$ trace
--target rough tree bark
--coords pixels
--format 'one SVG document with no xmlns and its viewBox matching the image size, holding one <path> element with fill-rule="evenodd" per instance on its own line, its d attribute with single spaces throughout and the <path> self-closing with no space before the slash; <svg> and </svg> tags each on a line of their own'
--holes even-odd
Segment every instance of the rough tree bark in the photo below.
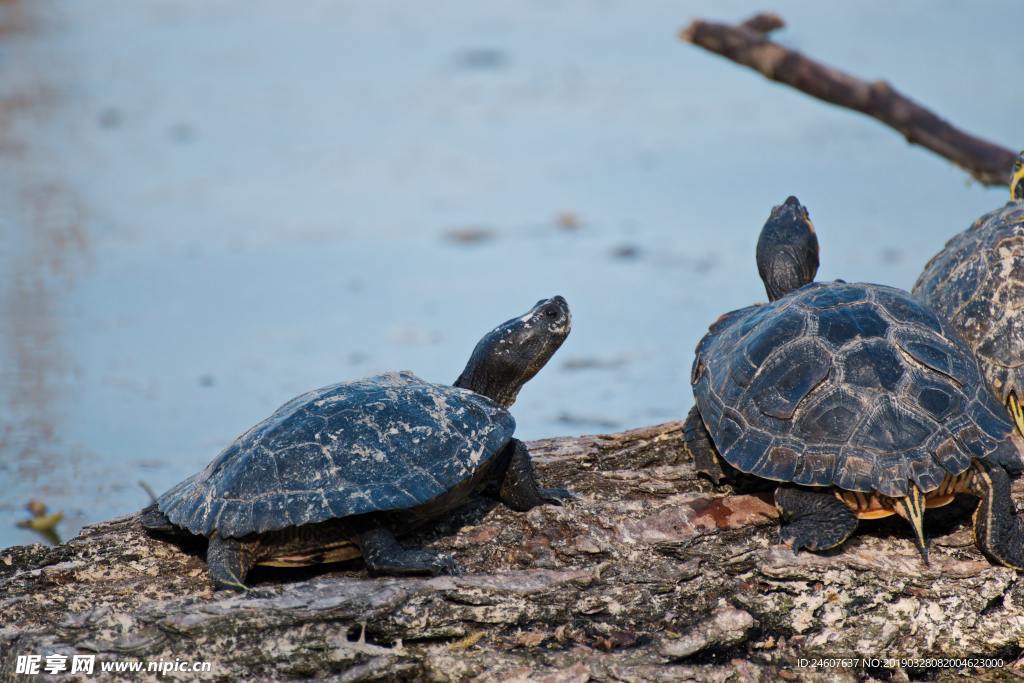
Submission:
<svg viewBox="0 0 1024 683">
<path fill-rule="evenodd" d="M 775 512 L 767 492 L 715 487 L 695 474 L 677 422 L 617 434 L 544 440 L 530 444 L 544 482 L 569 484 L 581 497 L 565 507 L 543 507 L 524 514 L 480 503 L 420 535 L 420 541 L 453 552 L 467 572 L 462 576 L 417 579 L 367 578 L 357 561 L 316 571 L 258 570 L 247 594 L 213 593 L 202 562 L 203 543 L 180 545 L 144 534 L 134 515 L 94 525 L 61 547 L 24 546 L 0 550 L 0 677 L 13 673 L 17 654 L 95 654 L 99 660 L 209 660 L 217 679 L 442 680 L 526 681 L 767 680 L 812 678 L 813 670 L 796 666 L 800 657 L 1001 656 L 1008 668 L 974 672 L 983 678 L 1004 679 L 1016 665 L 1024 640 L 1024 584 L 1013 570 L 992 566 L 972 545 L 967 504 L 930 512 L 931 566 L 923 567 L 904 522 L 869 522 L 841 549 L 824 555 L 794 554 L 775 544 Z M 890 676 L 890 671 L 862 668 L 837 674 L 838 681 Z M 896 676 L 954 677 L 955 669 L 896 671 Z"/>
<path fill-rule="evenodd" d="M 770 40 L 766 34 L 785 25 L 778 15 L 765 13 L 756 15 L 737 26 L 700 20 L 696 20 L 680 31 L 680 38 L 757 71 L 768 78 L 795 88 L 824 101 L 860 112 L 877 119 L 901 133 L 909 143 L 920 145 L 951 161 L 985 185 L 1007 185 L 1016 156 L 1015 152 L 962 131 L 901 93 L 884 81 L 867 82 L 828 66 Z"/>
</svg>

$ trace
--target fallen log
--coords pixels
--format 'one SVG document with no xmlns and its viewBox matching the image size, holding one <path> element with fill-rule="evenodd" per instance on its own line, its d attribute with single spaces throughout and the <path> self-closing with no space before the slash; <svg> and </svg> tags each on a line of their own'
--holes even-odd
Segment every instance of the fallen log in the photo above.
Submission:
<svg viewBox="0 0 1024 683">
<path fill-rule="evenodd" d="M 1013 151 L 963 131 L 906 96 L 882 80 L 868 82 L 814 60 L 771 40 L 766 34 L 785 25 L 779 15 L 764 13 L 755 16 L 736 26 L 697 19 L 681 30 L 680 38 L 756 71 L 770 79 L 793 87 L 821 100 L 871 116 L 901 133 L 909 143 L 923 146 L 959 166 L 980 182 L 989 186 L 1007 186 L 1017 154 Z"/>
<path fill-rule="evenodd" d="M 14 674 L 18 655 L 94 655 L 96 671 L 108 662 L 210 662 L 209 679 L 454 680 L 514 681 L 803 679 L 816 672 L 800 659 L 967 657 L 1002 659 L 1004 669 L 922 664 L 916 673 L 948 678 L 967 670 L 981 677 L 1004 678 L 1018 663 L 1024 641 L 1024 584 L 1013 570 L 992 566 L 972 545 L 968 506 L 942 508 L 930 513 L 931 566 L 923 566 L 903 520 L 865 522 L 856 536 L 837 552 L 795 555 L 774 543 L 777 525 L 769 491 L 715 487 L 695 474 L 677 422 L 615 434 L 531 442 L 543 481 L 570 485 L 581 497 L 565 507 L 541 507 L 524 514 L 480 503 L 419 534 L 416 541 L 454 553 L 466 572 L 459 577 L 367 578 L 358 561 L 309 571 L 258 569 L 246 594 L 213 592 L 202 561 L 203 543 L 177 543 L 145 534 L 134 515 L 96 524 L 60 547 L 22 546 L 0 550 L 0 678 Z M 885 666 L 858 661 L 843 667 L 837 680 L 856 680 Z M 193 680 L 196 674 L 170 670 L 162 680 Z M 140 674 L 104 674 L 104 680 L 136 680 Z"/>
</svg>

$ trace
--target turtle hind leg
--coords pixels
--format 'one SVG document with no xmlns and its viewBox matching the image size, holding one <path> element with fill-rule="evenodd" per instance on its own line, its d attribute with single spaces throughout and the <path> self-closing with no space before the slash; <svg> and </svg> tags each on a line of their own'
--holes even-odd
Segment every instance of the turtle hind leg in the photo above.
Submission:
<svg viewBox="0 0 1024 683">
<path fill-rule="evenodd" d="M 1024 571 L 1024 533 L 1010 491 L 1010 478 L 1000 466 L 989 466 L 976 461 L 972 466 L 974 472 L 969 484 L 971 493 L 980 499 L 973 518 L 976 544 L 983 553 L 1001 565 Z"/>
<path fill-rule="evenodd" d="M 359 547 L 368 571 L 372 575 L 435 575 L 445 574 L 454 575 L 459 573 L 459 568 L 452 558 L 446 554 L 426 549 L 405 548 L 399 544 L 392 533 L 383 527 L 376 527 L 360 533 L 353 539 Z"/>
<path fill-rule="evenodd" d="M 576 495 L 566 489 L 556 488 L 541 488 L 537 482 L 530 454 L 526 445 L 514 438 L 507 447 L 512 449 L 511 456 L 499 483 L 498 499 L 513 510 L 524 512 L 543 504 L 561 505 L 565 500 L 571 500 Z"/>
<path fill-rule="evenodd" d="M 253 541 L 247 542 L 232 538 L 222 538 L 215 533 L 210 537 L 207 553 L 207 560 L 208 570 L 216 590 L 228 589 L 240 591 L 248 590 L 244 582 L 249 571 L 257 562 L 258 552 L 258 542 Z"/>
<path fill-rule="evenodd" d="M 852 535 L 858 524 L 858 518 L 850 508 L 829 492 L 815 491 L 780 485 L 775 491 L 775 502 L 783 522 L 778 536 L 781 543 L 790 543 L 794 554 L 804 548 L 813 551 L 826 550 L 840 545 Z"/>
<path fill-rule="evenodd" d="M 721 483 L 726 477 L 726 473 L 722 465 L 722 461 L 718 454 L 696 405 L 690 411 L 683 425 L 684 439 L 694 458 L 694 465 L 697 472 L 704 475 L 717 485 Z"/>
</svg>

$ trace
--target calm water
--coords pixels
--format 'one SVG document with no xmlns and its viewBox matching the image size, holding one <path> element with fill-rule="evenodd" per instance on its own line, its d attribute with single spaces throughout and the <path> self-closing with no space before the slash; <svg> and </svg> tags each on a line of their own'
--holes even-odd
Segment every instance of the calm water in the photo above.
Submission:
<svg viewBox="0 0 1024 683">
<path fill-rule="evenodd" d="M 975 216 L 1003 201 L 1005 193 L 970 184 L 964 174 L 867 118 L 830 108 L 675 39 L 676 31 L 692 17 L 741 19 L 761 6 L 738 2 L 532 2 L 506 7 L 465 1 L 434 3 L 427 13 L 415 2 L 178 2 L 10 0 L 0 5 L 0 471 L 0 546 L 37 540 L 13 526 L 31 497 L 66 512 L 65 537 L 85 523 L 138 509 L 148 501 L 139 480 L 161 491 L 207 463 L 227 442 L 289 398 L 310 388 L 387 369 L 408 368 L 431 380 L 452 381 L 481 334 L 545 296 L 564 294 L 574 309 L 575 331 L 550 366 L 525 389 L 514 409 L 524 437 L 605 431 L 681 417 L 692 401 L 686 380 L 694 344 L 717 314 L 764 298 L 752 259 L 756 235 L 771 206 L 793 193 L 809 206 L 823 246 L 821 276 L 910 286 L 926 259 Z M 1010 82 L 1021 59 L 1022 2 L 921 2 L 773 3 L 791 27 L 778 35 L 782 41 L 867 78 L 883 77 L 965 128 L 1011 146 L 1024 146 L 1024 90 Z"/>
</svg>

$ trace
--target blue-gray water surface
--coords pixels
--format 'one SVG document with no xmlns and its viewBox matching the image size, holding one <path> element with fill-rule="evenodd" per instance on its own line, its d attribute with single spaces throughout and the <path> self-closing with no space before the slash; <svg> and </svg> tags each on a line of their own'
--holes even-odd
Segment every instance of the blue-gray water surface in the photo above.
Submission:
<svg viewBox="0 0 1024 683">
<path fill-rule="evenodd" d="M 823 248 L 820 276 L 910 286 L 928 257 L 979 214 L 1004 202 L 1005 191 L 972 184 L 963 172 L 870 119 L 820 103 L 676 39 L 677 30 L 695 17 L 738 21 L 762 7 L 745 2 L 584 0 L 512 3 L 442 2 L 253 2 L 13 0 L 0 5 L 0 529 L 0 546 L 37 540 L 15 525 L 30 498 L 65 512 L 64 537 L 87 523 L 136 510 L 148 502 L 140 480 L 159 492 L 205 465 L 225 444 L 292 396 L 311 388 L 388 369 L 411 369 L 431 381 L 453 381 L 480 335 L 543 297 L 561 293 L 574 308 L 574 332 L 550 365 L 524 389 L 514 410 L 525 438 L 615 430 L 681 418 L 693 400 L 687 382 L 693 347 L 718 314 L 765 298 L 752 259 L 757 233 L 772 205 L 795 193 L 811 210 Z M 1024 90 L 1018 84 L 1024 3 L 927 1 L 835 3 L 777 0 L 772 7 L 790 23 L 778 40 L 865 78 L 883 78 L 964 128 L 1009 146 L 1024 146 Z"/>
</svg>

